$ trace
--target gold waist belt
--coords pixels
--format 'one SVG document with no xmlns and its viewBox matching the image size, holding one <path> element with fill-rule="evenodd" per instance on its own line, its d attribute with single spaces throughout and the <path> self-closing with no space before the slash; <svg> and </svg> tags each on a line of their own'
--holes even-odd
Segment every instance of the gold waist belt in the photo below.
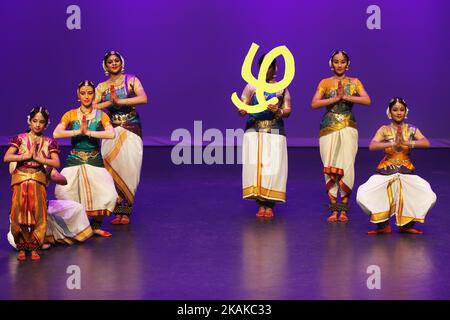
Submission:
<svg viewBox="0 0 450 320">
<path fill-rule="evenodd" d="M 274 120 L 257 120 L 255 121 L 255 125 L 257 129 L 271 129 L 277 123 L 277 119 L 272 119 Z"/>
<path fill-rule="evenodd" d="M 387 159 L 387 162 L 392 165 L 396 165 L 400 166 L 401 165 L 405 165 L 410 163 L 410 160 L 408 159 Z"/>
<path fill-rule="evenodd" d="M 15 170 L 13 174 L 12 173 L 11 186 L 12 186 L 28 180 L 33 180 L 39 182 L 44 185 L 48 184 L 47 183 L 47 179 L 46 175 L 43 171 L 39 171 L 31 173 L 24 172 L 19 170 Z"/>
<path fill-rule="evenodd" d="M 132 111 L 126 114 L 113 114 L 111 118 L 112 122 L 115 124 L 121 124 L 136 116 L 137 114 L 135 110 L 132 110 Z"/>
<path fill-rule="evenodd" d="M 84 161 L 88 161 L 90 159 L 95 158 L 98 156 L 99 152 L 97 151 L 88 152 L 82 151 L 71 150 L 71 154 L 74 155 Z"/>
</svg>

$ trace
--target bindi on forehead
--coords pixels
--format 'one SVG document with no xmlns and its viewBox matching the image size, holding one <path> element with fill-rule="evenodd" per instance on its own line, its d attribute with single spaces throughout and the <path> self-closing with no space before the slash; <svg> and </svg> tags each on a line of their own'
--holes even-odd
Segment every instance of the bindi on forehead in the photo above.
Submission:
<svg viewBox="0 0 450 320">
<path fill-rule="evenodd" d="M 339 62 L 347 62 L 347 59 L 344 57 L 336 57 L 332 59 L 334 60 L 332 61 Z"/>
<path fill-rule="evenodd" d="M 42 114 L 41 113 L 37 113 L 33 118 L 34 119 L 38 119 L 39 120 L 44 119 L 45 120 Z"/>
<path fill-rule="evenodd" d="M 114 62 L 120 62 L 121 61 L 120 58 L 116 57 L 110 57 L 112 58 L 108 58 L 108 61 L 109 63 Z"/>
</svg>

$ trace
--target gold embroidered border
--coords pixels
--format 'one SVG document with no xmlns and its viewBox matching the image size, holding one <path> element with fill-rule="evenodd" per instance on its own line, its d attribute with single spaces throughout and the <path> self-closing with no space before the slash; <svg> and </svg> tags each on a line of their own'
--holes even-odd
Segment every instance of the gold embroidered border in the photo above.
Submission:
<svg viewBox="0 0 450 320">
<path fill-rule="evenodd" d="M 259 187 L 255 186 L 251 186 L 243 189 L 243 197 L 246 198 L 260 197 L 259 196 L 270 198 L 272 200 L 276 200 L 284 202 L 286 201 L 286 196 L 285 192 L 267 189 L 260 186 Z"/>
</svg>

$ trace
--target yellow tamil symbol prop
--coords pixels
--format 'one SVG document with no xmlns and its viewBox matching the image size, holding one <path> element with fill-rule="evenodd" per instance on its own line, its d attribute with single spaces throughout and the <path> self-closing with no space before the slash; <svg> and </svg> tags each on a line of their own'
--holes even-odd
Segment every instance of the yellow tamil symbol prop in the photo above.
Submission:
<svg viewBox="0 0 450 320">
<path fill-rule="evenodd" d="M 288 87 L 294 77 L 295 71 L 295 62 L 292 54 L 286 46 L 278 46 L 266 54 L 260 68 L 257 79 L 254 77 L 251 70 L 252 63 L 260 46 L 253 42 L 245 58 L 241 71 L 242 78 L 248 83 L 252 85 L 256 88 L 256 96 L 258 101 L 258 105 L 248 105 L 241 101 L 236 92 L 232 93 L 231 100 L 238 109 L 242 109 L 250 113 L 258 113 L 266 110 L 268 105 L 278 103 L 278 98 L 274 97 L 268 100 L 264 97 L 264 92 L 273 93 L 283 90 Z M 281 81 L 274 83 L 270 83 L 266 82 L 266 75 L 272 61 L 280 55 L 283 56 L 285 63 L 285 71 L 283 79 Z"/>
</svg>

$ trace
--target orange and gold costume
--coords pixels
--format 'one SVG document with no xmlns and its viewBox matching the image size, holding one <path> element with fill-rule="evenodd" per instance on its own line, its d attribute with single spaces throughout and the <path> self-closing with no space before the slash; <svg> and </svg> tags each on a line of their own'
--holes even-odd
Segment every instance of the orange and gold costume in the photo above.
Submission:
<svg viewBox="0 0 450 320">
<path fill-rule="evenodd" d="M 45 169 L 43 165 L 32 160 L 18 162 L 16 169 L 12 173 L 11 183 L 12 193 L 12 202 L 10 211 L 11 231 L 18 250 L 36 250 L 41 247 L 44 242 L 47 226 L 47 178 Z M 42 136 L 37 139 L 33 140 L 32 134 L 24 133 L 16 136 L 10 141 L 10 146 L 18 149 L 17 154 L 21 155 L 32 149 L 33 143 L 37 143 L 36 149 L 39 154 L 46 158 L 50 159 L 52 153 L 59 152 L 56 141 L 50 138 Z"/>
</svg>

